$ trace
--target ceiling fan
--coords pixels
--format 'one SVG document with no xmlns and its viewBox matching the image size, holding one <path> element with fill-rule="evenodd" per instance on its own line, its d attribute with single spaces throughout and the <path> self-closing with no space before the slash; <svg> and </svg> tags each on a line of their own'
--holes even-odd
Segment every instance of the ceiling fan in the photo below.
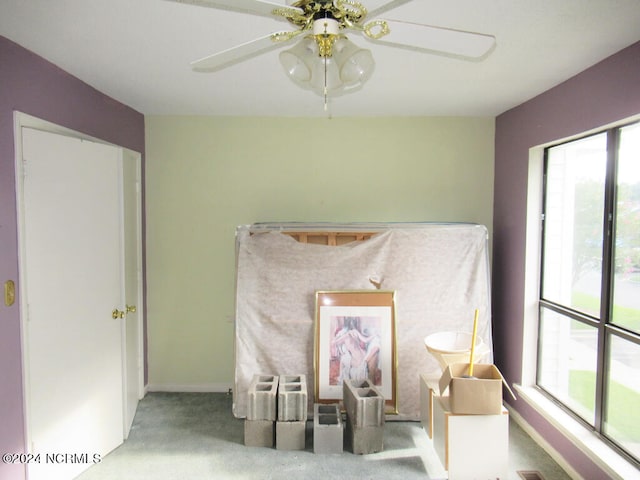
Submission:
<svg viewBox="0 0 640 480">
<path fill-rule="evenodd" d="M 260 15 L 288 22 L 291 28 L 261 37 L 192 62 L 193 70 L 203 72 L 214 72 L 284 45 L 297 38 L 302 38 L 293 47 L 280 53 L 279 59 L 287 74 L 296 84 L 324 95 L 326 110 L 328 94 L 337 95 L 359 89 L 371 76 L 375 63 L 370 51 L 359 47 L 347 38 L 347 32 L 353 32 L 370 41 L 394 47 L 407 48 L 420 52 L 451 56 L 468 60 L 479 60 L 488 55 L 495 45 L 495 36 L 410 22 L 375 18 L 380 14 L 412 0 L 369 0 L 365 2 L 372 7 L 369 12 L 364 4 L 354 0 L 295 0 L 289 5 L 260 0 L 169 0 L 175 2 Z"/>
</svg>

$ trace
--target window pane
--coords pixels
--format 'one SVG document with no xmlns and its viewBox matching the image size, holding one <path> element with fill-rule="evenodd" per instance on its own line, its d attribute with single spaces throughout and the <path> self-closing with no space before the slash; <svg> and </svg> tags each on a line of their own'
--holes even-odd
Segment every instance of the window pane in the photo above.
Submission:
<svg viewBox="0 0 640 480">
<path fill-rule="evenodd" d="M 611 337 L 610 349 L 609 374 L 606 390 L 607 394 L 604 429 L 604 433 L 637 458 L 640 458 L 640 374 L 640 346 L 631 342 L 618 337 Z"/>
<path fill-rule="evenodd" d="M 549 392 L 592 425 L 595 421 L 595 402 L 597 351 L 597 329 L 545 308 L 541 308 L 540 317 L 540 349 L 538 359 L 538 384 Z"/>
<path fill-rule="evenodd" d="M 604 192 L 607 155 L 607 139 L 604 133 L 548 149 L 547 165 L 543 278 L 543 298 L 576 309 L 599 318 L 603 235 Z"/>
<path fill-rule="evenodd" d="M 617 194 L 614 290 L 613 322 L 626 328 L 640 333 L 640 124 L 636 124 L 621 129 L 618 171 Z"/>
</svg>

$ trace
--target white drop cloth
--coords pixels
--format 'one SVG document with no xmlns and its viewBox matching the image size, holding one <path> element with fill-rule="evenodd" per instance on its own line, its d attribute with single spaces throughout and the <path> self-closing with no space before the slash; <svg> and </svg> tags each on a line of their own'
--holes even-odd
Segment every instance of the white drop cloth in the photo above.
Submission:
<svg viewBox="0 0 640 480">
<path fill-rule="evenodd" d="M 426 350 L 423 340 L 429 334 L 442 331 L 472 331 L 475 308 L 480 309 L 478 334 L 491 348 L 490 303 L 487 233 L 485 226 L 466 224 L 423 224 L 409 228 L 390 226 L 364 242 L 355 242 L 341 246 L 328 246 L 300 243 L 289 236 L 275 231 L 250 235 L 250 227 L 237 227 L 237 279 L 236 308 L 234 416 L 246 417 L 246 396 L 249 383 L 255 374 L 292 375 L 307 374 L 310 404 L 313 404 L 315 291 L 375 289 L 369 278 L 382 280 L 381 289 L 396 291 L 397 375 L 398 419 L 419 419 L 419 373 L 430 373 L 437 376 L 441 370 L 436 361 Z M 486 361 L 493 361 L 492 349 Z"/>
</svg>

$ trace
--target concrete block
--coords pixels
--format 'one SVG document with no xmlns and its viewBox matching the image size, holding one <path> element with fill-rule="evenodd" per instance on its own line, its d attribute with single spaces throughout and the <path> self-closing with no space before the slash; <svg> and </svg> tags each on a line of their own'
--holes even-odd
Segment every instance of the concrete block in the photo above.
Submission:
<svg viewBox="0 0 640 480">
<path fill-rule="evenodd" d="M 276 422 L 276 449 L 281 450 L 305 450 L 306 444 L 306 420 L 301 421 L 292 421 Z"/>
<path fill-rule="evenodd" d="M 343 384 L 343 399 L 347 416 L 355 427 L 379 426 L 384 425 L 385 418 L 384 414 L 385 404 L 384 398 L 378 389 L 368 380 L 362 381 L 346 380 Z"/>
<path fill-rule="evenodd" d="M 279 377 L 272 375 L 254 375 L 248 390 L 247 415 L 247 420 L 264 420 L 275 421 L 277 413 L 277 393 L 279 382 Z"/>
<path fill-rule="evenodd" d="M 347 415 L 347 437 L 354 454 L 368 454 L 383 451 L 383 442 L 385 418 L 384 413 L 385 405 L 384 398 L 378 389 L 368 381 L 358 381 L 348 380 L 343 383 L 343 399 Z"/>
<path fill-rule="evenodd" d="M 272 448 L 274 445 L 275 422 L 266 420 L 250 420 L 246 419 L 244 423 L 244 442 L 245 446 L 256 447 L 265 447 Z"/>
<path fill-rule="evenodd" d="M 307 417 L 308 403 L 308 395 L 305 375 L 284 375 L 280 377 L 278 391 L 278 401 L 277 405 L 278 411 L 277 420 L 281 422 L 296 421 L 306 421 Z"/>
<path fill-rule="evenodd" d="M 314 453 L 324 454 L 343 453 L 344 433 L 344 426 L 339 404 L 324 405 L 320 404 L 314 404 L 314 411 L 313 442 Z"/>
<path fill-rule="evenodd" d="M 380 426 L 376 427 L 354 427 L 347 419 L 347 440 L 350 446 L 351 450 L 354 454 L 368 454 L 377 453 L 383 451 L 384 427 Z"/>
</svg>

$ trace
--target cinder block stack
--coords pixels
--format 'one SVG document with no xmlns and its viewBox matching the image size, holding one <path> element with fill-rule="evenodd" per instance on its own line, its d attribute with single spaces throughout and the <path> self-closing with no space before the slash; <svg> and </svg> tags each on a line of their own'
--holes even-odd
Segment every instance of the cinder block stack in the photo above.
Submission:
<svg viewBox="0 0 640 480">
<path fill-rule="evenodd" d="M 362 381 L 346 380 L 343 384 L 343 400 L 347 415 L 347 437 L 350 442 L 354 454 L 368 454 L 383 451 L 383 438 L 385 417 L 384 413 L 385 403 L 384 398 L 378 389 L 367 380 Z"/>
<path fill-rule="evenodd" d="M 305 450 L 305 444 L 308 394 L 305 375 L 280 375 L 278 391 L 278 404 L 277 408 L 278 414 L 276 424 L 276 448 L 280 450 Z"/>
<path fill-rule="evenodd" d="M 314 404 L 314 426 L 313 430 L 314 448 L 314 453 L 324 454 L 343 453 L 343 444 L 344 426 L 341 412 L 339 404 Z"/>
<path fill-rule="evenodd" d="M 274 427 L 276 420 L 277 393 L 279 382 L 279 377 L 272 375 L 254 375 L 249 387 L 248 394 L 247 416 L 244 425 L 244 440 L 246 446 L 263 447 L 274 447 Z"/>
</svg>

